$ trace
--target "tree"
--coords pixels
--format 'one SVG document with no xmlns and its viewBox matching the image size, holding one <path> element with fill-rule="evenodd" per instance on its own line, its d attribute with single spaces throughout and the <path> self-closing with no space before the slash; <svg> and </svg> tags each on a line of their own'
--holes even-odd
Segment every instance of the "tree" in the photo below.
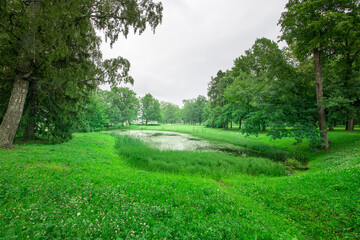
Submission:
<svg viewBox="0 0 360 240">
<path fill-rule="evenodd" d="M 207 101 L 203 109 L 201 118 L 202 118 L 203 123 L 201 123 L 208 127 L 208 122 L 211 117 L 211 105 L 210 101 Z"/>
<path fill-rule="evenodd" d="M 196 124 L 201 124 L 205 121 L 206 121 L 208 116 L 207 115 L 204 111 L 208 101 L 207 101 L 206 97 L 200 95 L 196 98 L 187 100 L 183 100 L 184 106 L 182 112 L 182 117 L 185 123 Z"/>
<path fill-rule="evenodd" d="M 106 125 L 108 125 L 109 121 L 108 117 L 106 114 L 106 110 L 107 106 L 106 105 L 102 100 L 99 95 L 96 91 L 91 97 L 89 102 L 81 106 L 79 113 L 76 120 L 76 131 L 90 132 L 104 129 Z M 78 105 L 82 105 L 84 103 L 78 103 Z"/>
<path fill-rule="evenodd" d="M 150 93 L 148 93 L 140 100 L 141 106 L 141 117 L 144 121 L 145 119 L 145 124 L 147 125 L 149 121 L 157 121 L 157 122 L 161 121 L 161 115 L 160 104 L 158 100 L 153 97 Z"/>
<path fill-rule="evenodd" d="M 347 116 L 347 131 L 354 131 L 354 120 L 356 116 L 358 116 L 360 104 L 359 92 L 360 82 L 358 77 L 359 67 L 356 63 L 359 59 L 360 51 L 360 1 L 343 1 L 337 5 L 335 10 L 329 11 L 328 10 L 327 17 L 332 26 L 331 43 L 331 48 L 332 54 L 327 57 L 328 58 L 324 65 L 324 78 L 328 86 L 325 90 L 326 100 L 326 105 L 332 120 L 334 120 L 334 115 Z M 336 88 L 336 92 L 332 90 Z"/>
<path fill-rule="evenodd" d="M 91 100 L 92 92 L 97 86 L 93 83 L 84 81 L 83 77 L 88 78 L 95 75 L 95 71 L 93 71 L 93 64 L 88 61 L 75 60 L 77 59 L 68 58 L 64 63 L 57 62 L 57 67 L 47 72 L 47 76 L 42 76 L 41 81 L 30 81 L 29 88 L 29 92 L 24 109 L 22 120 L 21 118 L 19 133 L 23 130 L 26 137 L 31 139 L 35 139 L 40 135 L 47 138 L 52 142 L 62 142 L 70 138 L 78 113 L 82 112 L 84 106 Z M 72 80 L 70 85 L 68 79 Z M 65 64 L 72 64 L 66 67 Z"/>
<path fill-rule="evenodd" d="M 161 102 L 160 107 L 161 107 L 161 111 L 163 115 L 163 119 L 164 123 L 175 123 L 179 121 L 179 114 L 180 108 L 176 105 L 171 103 L 165 102 Z"/>
<path fill-rule="evenodd" d="M 227 86 L 227 82 L 228 81 L 224 80 L 225 74 L 222 70 L 218 71 L 216 77 L 211 77 L 211 80 L 208 85 L 208 96 L 212 106 L 218 106 L 216 105 L 222 106 L 224 105 L 223 98 L 223 93 L 225 89 Z"/>
<path fill-rule="evenodd" d="M 189 100 L 184 99 L 183 102 L 184 105 L 182 111 L 182 120 L 184 121 L 185 125 L 186 123 L 191 124 L 196 124 L 195 107 L 195 99 L 187 99 Z"/>
<path fill-rule="evenodd" d="M 239 121 L 248 118 L 251 113 L 256 111 L 257 102 L 256 100 L 261 94 L 261 87 L 257 81 L 257 79 L 255 76 L 243 72 L 239 72 L 234 81 L 225 91 L 225 97 L 229 103 L 233 108 L 237 114 L 235 118 Z M 255 126 L 250 127 L 250 124 L 247 128 L 248 133 L 257 133 L 259 127 Z M 254 132 L 249 130 L 255 128 Z"/>
<path fill-rule="evenodd" d="M 210 82 L 208 85 L 208 94 L 210 105 L 212 110 L 210 116 L 210 117 L 205 125 L 213 127 L 220 127 L 227 128 L 230 120 L 232 119 L 228 117 L 231 115 L 231 112 L 227 111 L 229 108 L 226 110 L 222 108 L 228 104 L 224 94 L 226 89 L 233 81 L 233 77 L 229 76 L 229 72 L 224 72 L 219 70 L 216 77 L 212 77 Z"/>
<path fill-rule="evenodd" d="M 196 122 L 197 122 L 201 125 L 206 119 L 202 118 L 204 117 L 204 109 L 207 103 L 207 100 L 205 96 L 199 95 L 196 99 L 194 104 L 195 104 L 194 108 L 195 112 L 195 116 Z"/>
<path fill-rule="evenodd" d="M 137 119 L 139 110 L 139 101 L 137 97 L 136 98 L 136 93 L 128 88 L 123 88 L 113 87 L 110 92 L 106 92 L 106 98 L 107 106 L 106 111 L 109 117 L 110 122 L 112 123 L 124 125 L 126 121 L 129 125 L 133 121 Z"/>
<path fill-rule="evenodd" d="M 230 79 L 231 84 L 227 86 L 224 92 L 224 101 L 226 104 L 222 107 L 218 106 L 213 109 L 214 116 L 214 120 L 213 124 L 218 127 L 225 122 L 232 121 L 238 121 L 243 133 L 257 135 L 259 131 L 268 129 L 268 133 L 273 139 L 285 137 L 294 137 L 297 141 L 301 141 L 305 138 L 315 145 L 318 141 L 318 131 L 316 131 L 316 108 L 313 102 L 315 98 L 311 91 L 313 86 L 309 80 L 309 75 L 300 70 L 303 66 L 294 64 L 296 61 L 290 57 L 292 52 L 288 49 L 284 50 L 279 49 L 276 43 L 266 38 L 262 38 L 256 40 L 254 45 L 241 56 L 234 61 L 234 67 L 226 72 L 224 79 Z"/>
<path fill-rule="evenodd" d="M 89 0 L 44 1 L 40 0 L 19 1 L 3 0 L 0 5 L 0 53 L 2 57 L 0 61 L 0 80 L 11 82 L 12 88 L 7 109 L 0 126 L 0 147 L 11 147 L 23 112 L 30 82 L 37 82 L 36 86 L 42 85 L 54 89 L 60 86 L 64 93 L 77 97 L 89 86 L 95 86 L 105 82 L 114 86 L 122 81 L 129 82 L 134 81 L 128 75 L 130 65 L 128 61 L 120 57 L 116 59 L 108 60 L 101 62 L 101 55 L 99 51 L 100 40 L 96 35 L 96 29 L 104 32 L 111 45 L 122 35 L 128 36 L 130 27 L 141 34 L 149 24 L 153 30 L 161 21 L 162 5 L 151 0 L 145 0 L 140 3 L 135 0 L 126 1 L 112 0 L 105 1 Z M 72 70 L 71 79 L 66 75 Z M 71 69 L 72 63 L 76 63 L 75 69 Z M 50 94 L 45 91 L 40 94 Z M 56 77 L 48 77 L 55 74 Z M 87 71 L 83 68 L 87 66 Z"/>
<path fill-rule="evenodd" d="M 298 56 L 302 55 L 307 56 L 311 53 L 313 54 L 315 69 L 316 92 L 319 118 L 319 128 L 322 132 L 322 136 L 324 140 L 324 147 L 329 148 L 329 142 L 327 132 L 325 125 L 326 119 L 325 110 L 323 105 L 324 101 L 323 87 L 321 67 L 321 54 L 324 49 L 324 45 L 327 39 L 323 38 L 327 32 L 327 28 L 323 23 L 322 13 L 325 11 L 325 5 L 322 6 L 322 1 L 310 1 L 290 0 L 286 6 L 288 11 L 284 12 L 279 22 L 281 24 L 283 33 L 282 39 L 287 41 L 289 45 L 294 45 Z"/>
<path fill-rule="evenodd" d="M 299 59 L 304 59 L 312 54 L 314 60 L 315 70 L 316 93 L 319 119 L 319 128 L 322 132 L 321 135 L 324 140 L 324 148 L 329 148 L 329 143 L 326 126 L 326 114 L 324 106 L 324 97 L 322 71 L 322 60 L 327 57 L 326 55 L 332 54 L 339 44 L 335 44 L 336 40 L 344 41 L 344 34 L 352 38 L 359 34 L 351 31 L 351 27 L 358 26 L 359 1 L 355 0 L 346 1 L 332 0 L 290 0 L 286 6 L 287 10 L 283 13 L 279 22 L 283 31 L 282 39 L 295 49 L 295 53 Z M 358 50 L 358 47 L 349 46 L 347 49 L 354 49 Z M 350 16 L 356 21 L 348 21 Z M 350 45 L 357 44 L 350 40 Z"/>
<path fill-rule="evenodd" d="M 333 129 L 333 126 L 339 123 L 346 123 L 346 131 L 354 131 L 354 120 L 359 117 L 360 97 L 359 95 L 360 87 L 359 69 L 356 63 L 351 67 L 351 74 L 346 78 L 346 65 L 342 57 L 336 57 L 338 58 L 327 60 L 323 68 L 325 69 L 324 80 L 326 84 L 325 91 L 326 95 L 325 104 L 328 116 L 329 129 Z"/>
</svg>

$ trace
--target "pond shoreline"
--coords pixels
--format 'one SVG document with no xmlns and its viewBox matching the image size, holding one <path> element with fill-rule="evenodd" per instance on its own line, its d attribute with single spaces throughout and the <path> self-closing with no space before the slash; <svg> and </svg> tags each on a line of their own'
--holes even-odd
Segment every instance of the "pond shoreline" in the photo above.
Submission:
<svg viewBox="0 0 360 240">
<path fill-rule="evenodd" d="M 234 156 L 243 157 L 257 157 L 266 158 L 276 162 L 284 162 L 288 159 L 293 157 L 291 156 L 284 156 L 284 153 L 280 153 L 271 155 L 265 152 L 258 151 L 229 143 L 227 143 L 216 141 L 212 141 L 200 138 L 187 133 L 183 133 L 170 131 L 158 130 L 142 130 L 126 130 L 106 131 L 106 133 L 120 134 L 124 134 L 136 137 L 145 142 L 149 146 L 161 150 L 188 151 L 217 152 L 229 154 Z M 306 159 L 299 159 L 302 165 L 307 166 L 308 160 Z M 171 142 L 178 141 L 175 143 Z"/>
</svg>

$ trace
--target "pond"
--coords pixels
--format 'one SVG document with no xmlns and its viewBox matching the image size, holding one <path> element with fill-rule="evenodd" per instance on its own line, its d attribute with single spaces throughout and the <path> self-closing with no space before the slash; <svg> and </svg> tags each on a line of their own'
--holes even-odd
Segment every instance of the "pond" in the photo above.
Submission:
<svg viewBox="0 0 360 240">
<path fill-rule="evenodd" d="M 197 138 L 188 134 L 171 132 L 164 131 L 142 130 L 121 130 L 112 132 L 116 134 L 127 135 L 136 137 L 140 139 L 151 147 L 156 148 L 160 150 L 166 150 L 189 151 L 201 151 L 224 152 L 239 156 L 244 156 L 248 155 L 245 153 L 243 148 L 235 146 L 231 144 L 222 143 L 216 142 L 212 142 Z"/>
</svg>

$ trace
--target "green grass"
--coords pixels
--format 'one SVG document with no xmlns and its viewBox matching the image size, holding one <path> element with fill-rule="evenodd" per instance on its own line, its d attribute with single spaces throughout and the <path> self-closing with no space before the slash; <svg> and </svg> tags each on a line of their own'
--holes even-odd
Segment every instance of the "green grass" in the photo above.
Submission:
<svg viewBox="0 0 360 240">
<path fill-rule="evenodd" d="M 285 169 L 284 165 L 272 161 L 268 159 L 249 157 L 237 157 L 230 155 L 215 152 L 171 151 L 172 150 L 163 151 L 151 148 L 146 145 L 137 138 L 125 135 L 118 135 L 116 143 L 116 148 L 119 154 L 125 157 L 126 161 L 132 166 L 149 171 L 204 175 L 207 176 L 212 177 L 218 180 L 224 176 L 242 173 L 252 175 L 283 176 L 285 175 Z"/>
<path fill-rule="evenodd" d="M 264 134 L 256 138 L 245 138 L 236 131 L 227 131 L 185 126 L 157 126 L 150 129 L 170 130 L 175 127 L 179 131 L 188 132 L 195 136 L 232 143 L 263 144 L 272 148 L 292 153 L 298 152 L 310 159 L 309 170 L 285 177 L 255 176 L 244 174 L 224 174 L 220 182 L 206 174 L 184 174 L 165 171 L 156 172 L 132 166 L 127 158 L 116 148 L 116 137 L 106 134 L 96 133 L 76 134 L 71 141 L 58 145 L 45 145 L 36 143 L 16 145 L 20 148 L 13 150 L 0 150 L 0 239 L 191 239 L 360 239 L 360 133 L 330 132 L 332 146 L 329 151 L 312 152 L 304 145 L 293 145 L 289 139 L 270 141 Z"/>
</svg>

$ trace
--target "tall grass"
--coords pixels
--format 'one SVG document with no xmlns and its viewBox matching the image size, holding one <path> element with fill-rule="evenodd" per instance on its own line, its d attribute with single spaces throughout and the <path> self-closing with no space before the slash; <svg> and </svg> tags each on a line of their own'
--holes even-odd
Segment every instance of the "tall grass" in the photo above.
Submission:
<svg viewBox="0 0 360 240">
<path fill-rule="evenodd" d="M 243 173 L 256 176 L 256 175 L 281 176 L 285 175 L 285 168 L 282 164 L 274 162 L 268 159 L 252 157 L 237 157 L 223 153 L 213 152 L 174 151 L 170 150 L 163 151 L 149 147 L 140 140 L 134 137 L 125 135 L 116 136 L 116 148 L 119 154 L 124 157 L 129 164 L 134 167 L 150 171 L 161 172 L 166 172 L 188 174 L 197 174 L 221 178 L 221 176 Z"/>
</svg>

